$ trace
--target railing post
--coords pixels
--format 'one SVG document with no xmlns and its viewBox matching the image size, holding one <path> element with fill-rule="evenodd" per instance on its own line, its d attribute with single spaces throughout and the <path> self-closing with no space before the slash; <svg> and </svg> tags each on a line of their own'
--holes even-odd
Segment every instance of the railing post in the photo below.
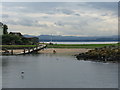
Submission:
<svg viewBox="0 0 120 90">
<path fill-rule="evenodd" d="M 28 48 L 28 52 L 30 53 L 30 48 Z"/>
<path fill-rule="evenodd" d="M 34 47 L 32 49 L 34 52 Z"/>
<path fill-rule="evenodd" d="M 24 49 L 24 55 L 25 53 L 25 47 Z"/>
<path fill-rule="evenodd" d="M 15 54 L 14 53 L 13 49 L 11 49 L 11 55 Z"/>
<path fill-rule="evenodd" d="M 38 48 L 38 46 L 36 46 L 36 51 Z"/>
</svg>

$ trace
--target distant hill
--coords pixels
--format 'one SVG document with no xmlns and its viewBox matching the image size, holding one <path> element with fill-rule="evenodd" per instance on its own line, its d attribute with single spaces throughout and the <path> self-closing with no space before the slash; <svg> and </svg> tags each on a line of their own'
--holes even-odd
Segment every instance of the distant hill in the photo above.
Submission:
<svg viewBox="0 0 120 90">
<path fill-rule="evenodd" d="M 44 41 L 42 42 L 47 41 L 51 41 L 52 38 L 52 41 L 76 41 L 74 42 L 79 41 L 118 41 L 118 36 L 117 35 L 113 36 L 106 36 L 92 37 L 84 37 L 72 36 L 68 36 L 54 35 L 50 36 L 52 35 L 45 35 L 35 36 L 27 35 L 23 35 L 26 37 L 37 37 L 41 40 L 39 41 Z"/>
<path fill-rule="evenodd" d="M 30 35 L 26 35 L 26 34 L 22 36 L 27 37 L 37 37 L 39 36 Z"/>
</svg>

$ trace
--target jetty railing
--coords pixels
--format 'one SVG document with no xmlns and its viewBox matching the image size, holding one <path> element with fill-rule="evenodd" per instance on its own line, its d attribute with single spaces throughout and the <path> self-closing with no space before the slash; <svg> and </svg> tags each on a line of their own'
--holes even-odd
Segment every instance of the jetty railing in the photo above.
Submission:
<svg viewBox="0 0 120 90">
<path fill-rule="evenodd" d="M 15 48 L 17 47 L 4 48 L 6 47 L 2 48 L 2 55 L 21 55 L 28 54 L 35 53 L 47 47 L 47 45 L 37 45 L 33 47 L 21 47 Z M 15 53 L 13 52 L 16 50 L 23 50 L 21 52 Z M 3 53 L 3 51 L 4 51 L 4 52 Z"/>
</svg>

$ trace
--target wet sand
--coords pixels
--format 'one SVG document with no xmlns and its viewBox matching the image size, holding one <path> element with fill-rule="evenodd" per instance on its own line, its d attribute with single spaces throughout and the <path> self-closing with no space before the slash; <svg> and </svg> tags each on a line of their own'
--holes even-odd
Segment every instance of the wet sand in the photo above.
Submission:
<svg viewBox="0 0 120 90">
<path fill-rule="evenodd" d="M 81 53 L 84 53 L 88 51 L 88 50 L 92 50 L 90 49 L 80 48 L 74 49 L 60 48 L 47 48 L 49 49 L 45 49 L 38 52 L 41 53 L 48 53 L 46 54 L 50 53 L 53 54 L 51 53 L 64 54 L 69 54 L 73 55 Z M 55 49 L 55 53 L 54 51 Z"/>
</svg>

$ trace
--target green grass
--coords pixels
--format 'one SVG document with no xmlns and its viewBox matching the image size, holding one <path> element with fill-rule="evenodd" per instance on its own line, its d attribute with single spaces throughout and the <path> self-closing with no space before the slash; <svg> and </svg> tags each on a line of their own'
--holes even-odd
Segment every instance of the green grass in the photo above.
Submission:
<svg viewBox="0 0 120 90">
<path fill-rule="evenodd" d="M 115 45 L 119 45 L 120 47 L 120 43 L 118 44 L 57 44 L 49 45 L 46 47 L 51 48 L 86 48 L 90 49 L 94 48 L 98 48 L 106 46 Z M 16 49 L 29 48 L 36 47 L 36 45 L 0 45 L 0 47 L 4 48 L 11 49 L 11 48 Z"/>
<path fill-rule="evenodd" d="M 100 47 L 104 47 L 104 46 L 110 46 L 110 45 L 118 45 L 118 44 L 54 44 L 54 45 L 48 45 L 48 48 L 89 48 L 92 49 L 92 48 L 100 48 Z M 120 44 L 119 44 L 120 45 Z"/>
</svg>

